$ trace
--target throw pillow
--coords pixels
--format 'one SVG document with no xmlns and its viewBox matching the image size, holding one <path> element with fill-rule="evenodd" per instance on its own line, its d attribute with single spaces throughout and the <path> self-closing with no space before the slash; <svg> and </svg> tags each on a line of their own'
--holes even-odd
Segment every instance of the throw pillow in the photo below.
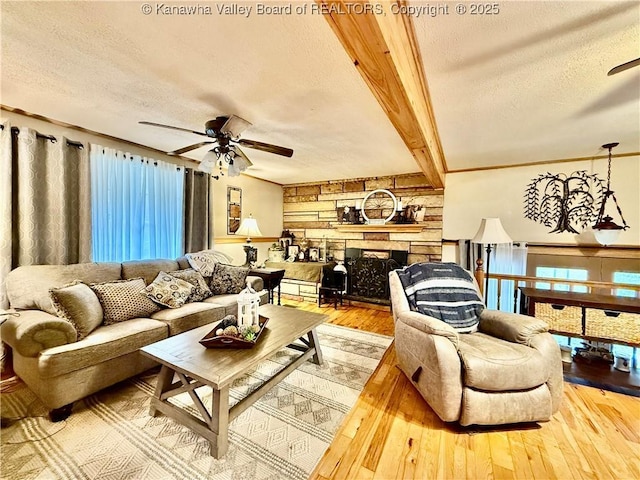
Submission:
<svg viewBox="0 0 640 480">
<path fill-rule="evenodd" d="M 77 332 L 77 341 L 81 340 L 98 327 L 103 322 L 103 310 L 98 298 L 92 289 L 78 280 L 72 283 L 59 288 L 54 288 L 49 290 L 49 295 L 55 310 L 58 317 L 67 321 L 73 325 Z"/>
<path fill-rule="evenodd" d="M 193 269 L 198 271 L 205 277 L 211 277 L 213 273 L 216 264 L 220 262 L 220 258 L 215 253 L 203 251 L 201 252 L 193 253 L 189 253 L 185 255 L 190 265 Z"/>
<path fill-rule="evenodd" d="M 194 286 L 189 282 L 180 279 L 161 271 L 152 283 L 144 288 L 140 293 L 142 293 L 155 302 L 163 306 L 171 308 L 179 308 L 185 304 L 194 290 Z"/>
<path fill-rule="evenodd" d="M 192 269 L 184 269 L 186 270 L 175 271 L 168 273 L 172 276 L 190 283 L 194 286 L 193 291 L 187 302 L 196 302 L 201 301 L 211 296 L 212 293 L 203 277 L 199 272 Z"/>
<path fill-rule="evenodd" d="M 138 317 L 148 317 L 153 313 L 161 309 L 156 304 L 144 295 L 139 292 L 144 289 L 146 285 L 142 278 L 136 278 L 134 279 L 122 280 L 91 285 L 91 289 L 96 293 L 104 312 L 104 324 L 108 325 Z"/>
<path fill-rule="evenodd" d="M 484 308 L 484 304 L 478 294 L 472 277 L 466 270 L 454 263 L 417 263 L 398 271 L 398 275 L 403 285 L 411 309 L 443 321 L 450 325 L 460 333 L 471 333 L 476 331 L 480 315 Z"/>
<path fill-rule="evenodd" d="M 222 294 L 236 294 L 246 287 L 246 278 L 249 272 L 249 268 L 233 266 L 217 263 L 214 270 L 210 285 L 212 293 L 215 295 Z"/>
</svg>

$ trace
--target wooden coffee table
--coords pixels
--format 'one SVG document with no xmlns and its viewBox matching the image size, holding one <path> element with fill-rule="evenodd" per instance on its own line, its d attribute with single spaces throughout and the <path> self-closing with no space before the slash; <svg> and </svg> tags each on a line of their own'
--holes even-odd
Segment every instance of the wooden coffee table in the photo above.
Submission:
<svg viewBox="0 0 640 480">
<path fill-rule="evenodd" d="M 155 391 L 151 400 L 150 415 L 155 416 L 161 412 L 206 438 L 211 443 L 211 455 L 219 459 L 228 451 L 228 424 L 301 364 L 312 356 L 314 363 L 321 365 L 323 361 L 317 334 L 315 328 L 327 319 L 326 315 L 308 312 L 292 308 L 268 304 L 260 307 L 260 314 L 270 318 L 268 323 L 254 347 L 250 349 L 207 349 L 197 342 L 214 328 L 214 324 L 206 325 L 157 342 L 142 348 L 142 353 L 160 363 L 161 367 Z M 231 408 L 229 406 L 229 388 L 233 381 L 242 376 L 261 362 L 286 346 L 304 352 L 259 388 Z M 201 417 L 196 416 L 168 401 L 171 397 L 185 392 L 189 394 Z M 195 390 L 203 386 L 210 386 L 213 391 L 211 410 L 207 408 Z M 291 343 L 299 339 L 304 345 Z"/>
</svg>

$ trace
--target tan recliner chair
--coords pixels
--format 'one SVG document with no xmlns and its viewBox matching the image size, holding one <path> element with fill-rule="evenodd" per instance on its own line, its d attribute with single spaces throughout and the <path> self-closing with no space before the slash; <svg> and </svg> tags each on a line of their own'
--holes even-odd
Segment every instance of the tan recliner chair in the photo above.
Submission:
<svg viewBox="0 0 640 480">
<path fill-rule="evenodd" d="M 547 323 L 533 317 L 484 309 L 481 315 L 477 333 L 460 334 L 444 321 L 411 310 L 398 274 L 393 270 L 389 275 L 392 307 L 395 326 L 395 347 L 400 367 L 426 401 L 444 422 L 458 421 L 462 425 L 493 425 L 523 422 L 547 421 L 558 410 L 562 396 L 563 380 L 560 348 L 548 331 Z"/>
</svg>

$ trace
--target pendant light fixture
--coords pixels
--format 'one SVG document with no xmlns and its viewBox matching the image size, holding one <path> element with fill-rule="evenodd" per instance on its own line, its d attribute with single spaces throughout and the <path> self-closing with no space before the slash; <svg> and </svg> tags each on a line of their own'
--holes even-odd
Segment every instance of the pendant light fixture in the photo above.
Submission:
<svg viewBox="0 0 640 480">
<path fill-rule="evenodd" d="M 601 146 L 609 151 L 608 158 L 607 185 L 606 191 L 604 192 L 598 216 L 595 224 L 592 228 L 596 239 L 601 245 L 610 245 L 616 241 L 621 231 L 629 228 L 623 216 L 614 193 L 610 188 L 611 166 L 611 150 L 620 144 L 616 142 Z M 624 226 L 616 224 L 611 216 L 606 215 L 606 202 L 611 196 Z"/>
</svg>

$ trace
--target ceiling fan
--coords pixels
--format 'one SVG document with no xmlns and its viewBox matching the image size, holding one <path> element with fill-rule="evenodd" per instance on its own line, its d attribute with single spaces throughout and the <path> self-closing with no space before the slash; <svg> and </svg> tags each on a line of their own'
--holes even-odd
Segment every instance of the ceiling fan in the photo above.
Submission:
<svg viewBox="0 0 640 480">
<path fill-rule="evenodd" d="M 138 122 L 141 124 L 187 132 L 211 138 L 211 140 L 201 142 L 166 153 L 170 155 L 180 155 L 209 144 L 217 145 L 207 153 L 203 158 L 198 169 L 211 174 L 213 168 L 218 165 L 220 169 L 219 175 L 223 175 L 222 168 L 225 163 L 228 167 L 228 176 L 237 176 L 253 164 L 238 146 L 242 146 L 288 157 L 293 155 L 292 149 L 252 140 L 240 138 L 241 133 L 252 124 L 236 115 L 224 115 L 205 122 L 205 132 L 201 132 L 184 128 L 144 121 Z M 214 178 L 218 178 L 218 174 Z"/>
<path fill-rule="evenodd" d="M 638 58 L 619 65 L 611 69 L 607 74 L 609 76 L 613 75 L 634 67 L 640 65 L 640 58 Z"/>
</svg>

